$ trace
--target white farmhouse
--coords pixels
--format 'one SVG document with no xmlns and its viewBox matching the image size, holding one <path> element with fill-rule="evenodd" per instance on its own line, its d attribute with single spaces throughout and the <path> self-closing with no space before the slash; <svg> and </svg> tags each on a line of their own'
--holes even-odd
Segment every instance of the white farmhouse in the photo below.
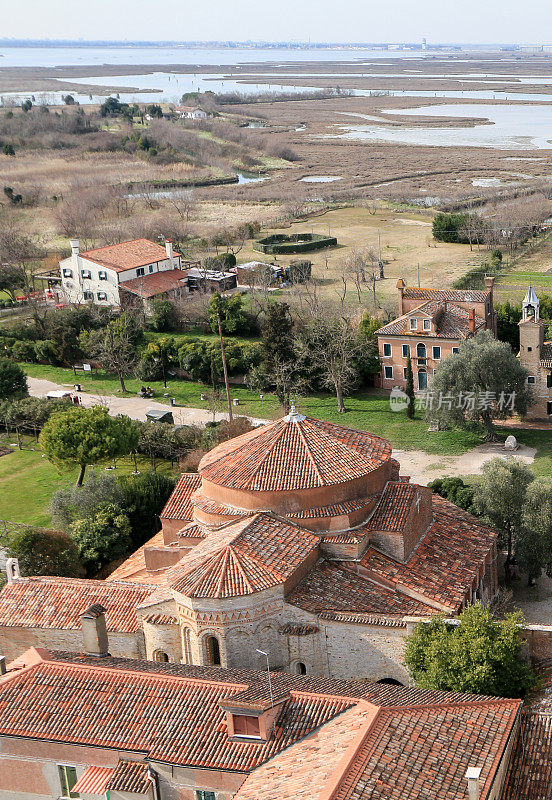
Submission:
<svg viewBox="0 0 552 800">
<path fill-rule="evenodd" d="M 141 303 L 148 314 L 150 301 L 156 297 L 178 298 L 187 293 L 187 271 L 182 269 L 181 255 L 174 251 L 172 242 L 168 239 L 163 246 L 143 238 L 108 246 L 81 252 L 78 238 L 70 240 L 71 256 L 60 261 L 62 287 L 66 300 L 72 304 L 91 302 L 97 305 L 120 307 Z"/>
<path fill-rule="evenodd" d="M 199 107 L 189 106 L 178 106 L 173 109 L 178 114 L 183 118 L 198 120 L 207 118 L 209 115 L 206 111 Z"/>
</svg>

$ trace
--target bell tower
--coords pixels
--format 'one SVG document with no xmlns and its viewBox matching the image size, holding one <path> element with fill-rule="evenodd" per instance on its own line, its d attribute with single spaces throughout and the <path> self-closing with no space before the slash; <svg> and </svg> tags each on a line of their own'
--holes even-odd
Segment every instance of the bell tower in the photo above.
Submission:
<svg viewBox="0 0 552 800">
<path fill-rule="evenodd" d="M 532 286 L 529 286 L 522 304 L 522 318 L 519 324 L 520 342 L 520 363 L 528 370 L 530 375 L 537 376 L 544 342 L 544 324 L 540 317 L 540 303 Z"/>
</svg>

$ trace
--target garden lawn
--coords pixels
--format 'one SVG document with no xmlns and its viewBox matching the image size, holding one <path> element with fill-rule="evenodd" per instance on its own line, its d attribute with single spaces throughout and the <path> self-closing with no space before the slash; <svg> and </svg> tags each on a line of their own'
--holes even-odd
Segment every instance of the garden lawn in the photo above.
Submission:
<svg viewBox="0 0 552 800">
<path fill-rule="evenodd" d="M 408 420 L 404 412 L 391 412 L 388 395 L 368 390 L 346 398 L 346 413 L 338 414 L 336 398 L 326 393 L 321 393 L 300 399 L 297 404 L 299 410 L 309 416 L 368 431 L 391 441 L 394 448 L 407 450 L 420 449 L 432 454 L 460 455 L 483 441 L 476 431 L 453 430 L 428 433 L 428 424 L 420 415 L 412 421 Z M 72 369 L 25 363 L 21 365 L 28 375 L 71 386 L 76 382 L 80 383 L 83 391 L 104 396 L 112 395 L 121 396 L 119 382 L 116 376 L 101 372 L 74 375 Z M 201 401 L 201 394 L 211 395 L 210 387 L 190 381 L 176 380 L 168 382 L 168 389 L 164 390 L 162 382 L 152 382 L 148 385 L 155 390 L 155 401 L 170 402 L 162 396 L 166 390 L 181 406 L 208 410 L 212 408 L 209 400 Z M 282 415 L 282 410 L 276 398 L 267 394 L 261 402 L 259 395 L 242 385 L 231 386 L 231 397 L 240 399 L 240 406 L 233 408 L 235 415 L 274 419 Z M 129 378 L 125 382 L 130 394 L 137 394 L 144 382 Z M 225 389 L 221 386 L 216 411 L 226 411 Z"/>
<path fill-rule="evenodd" d="M 34 440 L 28 440 L 25 445 L 36 447 L 38 450 L 21 450 L 14 448 L 14 452 L 0 457 L 0 519 L 14 522 L 47 527 L 51 524 L 51 517 L 48 507 L 54 492 L 75 482 L 78 472 L 76 468 L 61 472 L 44 457 Z M 117 460 L 114 475 L 131 473 L 134 469 L 134 460 L 130 457 Z M 170 462 L 157 462 L 157 470 L 169 474 L 178 475 L 178 467 L 173 468 Z M 138 470 L 146 471 L 151 469 L 149 460 L 137 456 Z M 107 462 L 97 468 L 102 469 L 112 464 Z M 11 439 L 2 437 L 2 446 Z M 15 436 L 10 440 L 15 443 Z"/>
</svg>

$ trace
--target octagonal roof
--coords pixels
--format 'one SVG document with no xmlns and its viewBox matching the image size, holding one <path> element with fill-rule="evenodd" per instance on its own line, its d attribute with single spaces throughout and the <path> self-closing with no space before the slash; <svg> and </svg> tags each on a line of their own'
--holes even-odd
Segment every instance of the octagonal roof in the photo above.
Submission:
<svg viewBox="0 0 552 800">
<path fill-rule="evenodd" d="M 291 413 L 285 417 L 218 445 L 202 459 L 198 468 L 202 478 L 221 486 L 239 490 L 276 491 L 307 489 L 340 484 L 372 472 L 391 458 L 391 446 L 388 441 L 369 433 L 303 416 L 292 409 Z"/>
</svg>

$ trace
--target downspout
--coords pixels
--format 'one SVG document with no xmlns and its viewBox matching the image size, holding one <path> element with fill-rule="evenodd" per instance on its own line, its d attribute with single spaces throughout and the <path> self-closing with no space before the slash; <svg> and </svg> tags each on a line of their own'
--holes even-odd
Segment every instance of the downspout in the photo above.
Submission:
<svg viewBox="0 0 552 800">
<path fill-rule="evenodd" d="M 153 796 L 154 800 L 159 800 L 159 793 L 157 784 L 156 775 L 152 772 L 151 767 L 148 766 L 148 779 L 152 786 L 153 792 Z"/>
</svg>

